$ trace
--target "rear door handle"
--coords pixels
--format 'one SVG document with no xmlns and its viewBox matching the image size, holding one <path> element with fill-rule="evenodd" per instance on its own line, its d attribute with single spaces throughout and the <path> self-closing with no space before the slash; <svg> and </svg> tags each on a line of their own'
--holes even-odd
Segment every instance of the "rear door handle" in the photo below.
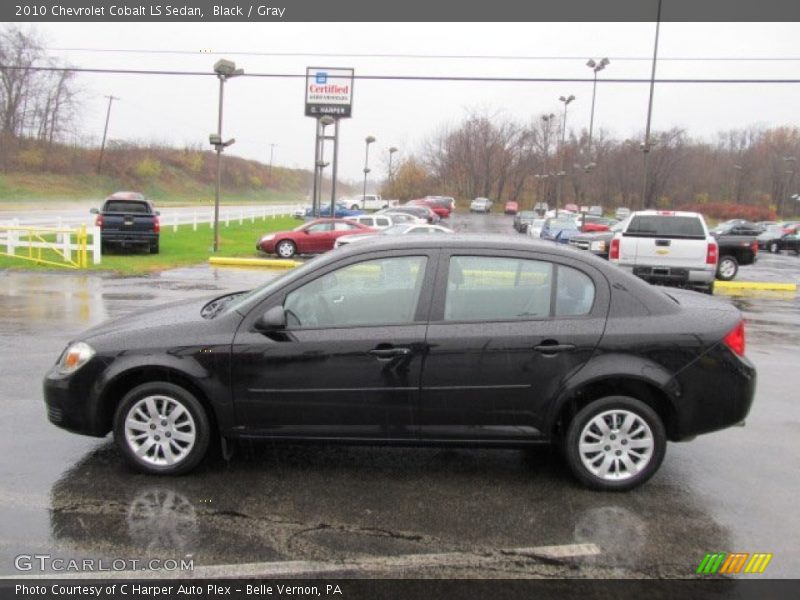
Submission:
<svg viewBox="0 0 800 600">
<path fill-rule="evenodd" d="M 411 350 L 408 348 L 377 348 L 369 351 L 368 353 L 376 357 L 380 360 L 388 360 L 395 357 L 400 356 L 405 356 L 410 354 Z"/>
<path fill-rule="evenodd" d="M 575 349 L 575 345 L 571 344 L 562 344 L 554 343 L 550 344 L 546 343 L 534 346 L 534 350 L 544 354 L 553 354 L 561 352 L 566 352 L 571 351 Z"/>
</svg>

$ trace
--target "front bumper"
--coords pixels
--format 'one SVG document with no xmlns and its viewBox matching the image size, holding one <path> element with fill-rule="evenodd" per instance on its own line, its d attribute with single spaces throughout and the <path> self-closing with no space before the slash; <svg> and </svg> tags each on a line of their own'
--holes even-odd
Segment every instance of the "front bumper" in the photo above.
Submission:
<svg viewBox="0 0 800 600">
<path fill-rule="evenodd" d="M 93 383 L 105 366 L 95 357 L 74 373 L 66 376 L 59 374 L 55 367 L 46 375 L 43 384 L 44 398 L 48 420 L 55 425 L 74 433 L 98 437 L 104 437 L 110 429 L 111 415 L 105 413 L 98 404 L 98 397 L 93 388 Z"/>
</svg>

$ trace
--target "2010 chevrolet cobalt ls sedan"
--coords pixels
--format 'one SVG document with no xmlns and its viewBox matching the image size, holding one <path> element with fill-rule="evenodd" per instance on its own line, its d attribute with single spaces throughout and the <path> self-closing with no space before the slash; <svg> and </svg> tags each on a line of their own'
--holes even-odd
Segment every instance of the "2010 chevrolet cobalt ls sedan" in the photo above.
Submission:
<svg viewBox="0 0 800 600">
<path fill-rule="evenodd" d="M 102 437 L 111 430 L 122 453 L 136 468 L 150 473 L 177 474 L 189 471 L 201 462 L 212 441 L 242 438 L 484 446 L 521 446 L 552 441 L 560 445 L 574 476 L 590 487 L 606 490 L 628 489 L 647 481 L 661 465 L 668 440 L 682 440 L 741 422 L 750 410 L 756 379 L 754 367 L 744 356 L 744 325 L 739 311 L 728 303 L 693 292 L 655 287 L 589 254 L 529 239 L 453 236 L 389 238 L 334 251 L 254 290 L 207 300 L 184 301 L 137 313 L 90 329 L 68 345 L 44 381 L 49 420 L 70 431 Z"/>
</svg>

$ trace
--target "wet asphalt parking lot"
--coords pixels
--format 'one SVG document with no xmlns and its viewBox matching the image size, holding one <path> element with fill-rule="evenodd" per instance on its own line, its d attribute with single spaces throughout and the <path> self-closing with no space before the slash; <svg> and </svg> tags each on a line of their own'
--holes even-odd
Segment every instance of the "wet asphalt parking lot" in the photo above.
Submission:
<svg viewBox="0 0 800 600">
<path fill-rule="evenodd" d="M 275 276 L 277 272 L 197 266 L 140 278 L 60 273 L 0 272 L 0 535 L 0 575 L 20 575 L 14 564 L 17 555 L 44 553 L 61 558 L 194 559 L 196 568 L 221 564 L 225 574 L 340 574 L 361 576 L 586 577 L 690 577 L 707 551 L 774 553 L 766 574 L 775 578 L 800 576 L 800 512 L 796 511 L 800 474 L 800 298 L 793 293 L 722 297 L 742 308 L 748 323 L 748 355 L 758 368 L 758 393 L 746 426 L 699 437 L 690 443 L 670 444 L 662 468 L 648 484 L 632 492 L 617 494 L 591 492 L 576 484 L 555 452 L 545 447 L 531 451 L 242 444 L 229 462 L 215 456 L 194 473 L 180 478 L 158 478 L 134 473 L 123 462 L 109 438 L 97 439 L 68 434 L 46 421 L 40 382 L 67 342 L 88 326 L 158 303 L 246 289 Z M 800 257 L 763 254 L 755 266 L 741 268 L 738 279 L 800 282 Z M 460 231 L 492 231 L 516 235 L 507 216 L 457 215 L 450 225 Z M 551 551 L 525 549 L 558 546 Z"/>
</svg>

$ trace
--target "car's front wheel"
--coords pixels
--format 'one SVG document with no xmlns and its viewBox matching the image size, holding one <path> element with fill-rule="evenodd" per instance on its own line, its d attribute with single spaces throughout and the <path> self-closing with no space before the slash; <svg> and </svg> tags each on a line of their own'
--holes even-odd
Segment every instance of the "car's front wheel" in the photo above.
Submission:
<svg viewBox="0 0 800 600">
<path fill-rule="evenodd" d="M 186 473 L 197 466 L 208 450 L 210 435 L 209 419 L 203 407 L 194 395 L 182 387 L 166 382 L 150 382 L 138 386 L 128 392 L 117 407 L 114 418 L 114 435 L 116 443 L 129 463 L 139 470 L 151 474 L 176 475 Z"/>
<path fill-rule="evenodd" d="M 276 253 L 282 258 L 290 258 L 294 256 L 296 252 L 296 245 L 290 240 L 283 240 L 276 245 Z"/>
<path fill-rule="evenodd" d="M 779 252 L 779 244 L 775 241 L 771 242 L 770 242 L 768 247 L 770 253 L 775 253 Z"/>
<path fill-rule="evenodd" d="M 574 475 L 587 486 L 601 491 L 619 491 L 628 490 L 643 484 L 656 472 L 664 458 L 666 447 L 666 435 L 663 423 L 657 413 L 645 403 L 635 398 L 624 396 L 609 396 L 594 401 L 578 412 L 569 424 L 564 441 L 564 454 Z"/>
</svg>

